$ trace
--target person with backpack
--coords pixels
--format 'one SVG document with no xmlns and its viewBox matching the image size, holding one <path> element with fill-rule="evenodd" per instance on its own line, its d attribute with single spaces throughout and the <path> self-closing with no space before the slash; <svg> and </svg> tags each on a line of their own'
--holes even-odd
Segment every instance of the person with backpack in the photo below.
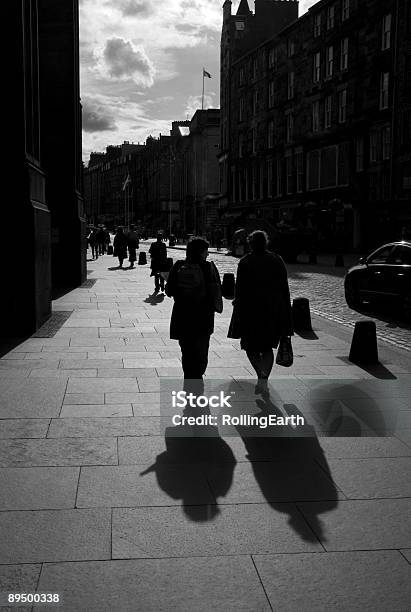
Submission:
<svg viewBox="0 0 411 612">
<path fill-rule="evenodd" d="M 150 276 L 154 276 L 155 282 L 155 292 L 164 291 L 164 279 L 160 273 L 166 271 L 167 265 L 167 248 L 163 240 L 163 236 L 158 233 L 156 242 L 153 242 L 150 246 L 149 252 L 151 259 L 151 272 Z"/>
<path fill-rule="evenodd" d="M 137 259 L 136 254 L 136 250 L 139 249 L 139 237 L 136 231 L 135 225 L 131 225 L 127 237 L 127 244 L 129 255 L 130 269 L 134 268 L 134 263 Z"/>
<path fill-rule="evenodd" d="M 207 262 L 209 242 L 201 238 L 195 237 L 188 242 L 186 252 L 186 259 L 177 261 L 170 271 L 165 291 L 168 296 L 174 298 L 174 302 L 170 325 L 170 338 L 178 340 L 180 345 L 182 356 L 182 364 L 185 380 L 202 380 L 207 367 L 210 336 L 214 330 L 214 318 L 215 312 L 222 313 L 223 307 L 220 276 L 217 269 L 213 262 Z"/>
</svg>

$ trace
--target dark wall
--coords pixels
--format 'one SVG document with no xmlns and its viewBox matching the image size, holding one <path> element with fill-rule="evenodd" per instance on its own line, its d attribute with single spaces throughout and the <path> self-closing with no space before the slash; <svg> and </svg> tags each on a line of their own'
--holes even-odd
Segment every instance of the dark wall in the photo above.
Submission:
<svg viewBox="0 0 411 612">
<path fill-rule="evenodd" d="M 79 82 L 78 0 L 39 0 L 39 52 L 40 74 L 41 140 L 41 158 L 46 177 L 46 198 L 51 214 L 52 271 L 53 288 L 78 286 L 86 279 L 86 263 L 85 224 L 83 211 L 81 150 L 81 114 Z"/>
</svg>

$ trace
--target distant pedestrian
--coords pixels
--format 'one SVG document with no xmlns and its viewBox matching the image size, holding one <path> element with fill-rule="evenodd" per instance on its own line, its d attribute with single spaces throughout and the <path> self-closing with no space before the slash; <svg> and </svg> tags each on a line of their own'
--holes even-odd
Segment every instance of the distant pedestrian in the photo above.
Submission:
<svg viewBox="0 0 411 612">
<path fill-rule="evenodd" d="M 103 225 L 100 225 L 97 232 L 97 236 L 98 254 L 100 255 L 104 255 L 105 253 L 106 236 L 105 231 Z"/>
<path fill-rule="evenodd" d="M 114 249 L 113 255 L 118 257 L 119 263 L 119 268 L 122 268 L 124 259 L 126 259 L 127 255 L 127 238 L 124 232 L 122 227 L 118 227 L 113 243 Z"/>
<path fill-rule="evenodd" d="M 182 364 L 185 380 L 202 380 L 207 367 L 210 336 L 214 330 L 214 312 L 222 312 L 223 306 L 219 273 L 214 263 L 207 261 L 209 243 L 204 239 L 196 237 L 191 239 L 187 245 L 186 259 L 177 261 L 171 269 L 166 286 L 166 294 L 174 299 L 174 303 L 170 326 L 170 338 L 178 340 L 181 348 L 182 356 Z"/>
<path fill-rule="evenodd" d="M 267 388 L 267 381 L 272 369 L 274 362 L 273 348 L 277 348 L 281 338 L 293 335 L 292 318 L 289 289 L 286 268 L 280 256 L 267 250 L 268 242 L 268 237 L 266 233 L 258 230 L 248 235 L 248 243 L 251 251 L 241 259 L 238 265 L 234 306 L 228 337 L 241 339 L 241 348 L 246 351 L 248 358 L 258 377 L 257 392 L 264 392 Z"/>
<path fill-rule="evenodd" d="M 167 267 L 167 248 L 163 240 L 163 236 L 160 234 L 158 234 L 156 242 L 153 242 L 150 246 L 149 252 L 151 259 L 151 276 L 154 276 L 155 284 L 155 291 L 164 291 L 164 279 L 160 273 L 165 271 Z"/>
<path fill-rule="evenodd" d="M 92 253 L 92 259 L 98 259 L 98 229 L 94 227 L 91 227 L 91 230 L 89 235 L 88 240 Z"/>
<path fill-rule="evenodd" d="M 104 226 L 104 231 L 105 239 L 104 237 L 105 245 L 105 252 L 108 253 L 108 248 L 111 242 L 111 238 L 109 230 L 105 227 Z"/>
<path fill-rule="evenodd" d="M 130 268 L 134 268 L 134 263 L 137 259 L 136 254 L 136 250 L 139 249 L 139 237 L 137 233 L 134 225 L 130 225 L 130 230 L 127 235 L 127 244 L 129 255 Z"/>
</svg>

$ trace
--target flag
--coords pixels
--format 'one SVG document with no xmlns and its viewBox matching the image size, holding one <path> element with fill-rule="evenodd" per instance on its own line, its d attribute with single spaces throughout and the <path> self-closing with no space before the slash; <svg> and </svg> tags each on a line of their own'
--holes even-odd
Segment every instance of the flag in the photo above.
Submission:
<svg viewBox="0 0 411 612">
<path fill-rule="evenodd" d="M 203 77 L 206 77 L 211 79 L 212 77 L 210 73 L 203 68 Z"/>
<path fill-rule="evenodd" d="M 129 174 L 128 174 L 126 179 L 122 187 L 122 190 L 125 191 L 125 190 L 130 183 L 131 185 L 131 178 Z"/>
</svg>

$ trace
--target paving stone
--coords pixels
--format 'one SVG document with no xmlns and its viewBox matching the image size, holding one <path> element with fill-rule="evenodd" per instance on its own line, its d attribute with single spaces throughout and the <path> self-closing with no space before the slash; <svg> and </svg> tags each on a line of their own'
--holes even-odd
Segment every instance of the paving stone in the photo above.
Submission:
<svg viewBox="0 0 411 612">
<path fill-rule="evenodd" d="M 121 393 L 115 392 L 117 393 L 105 393 L 106 398 L 106 402 L 114 404 L 117 403 L 125 403 L 144 404 L 148 403 L 152 404 L 157 403 L 149 399 L 141 398 L 140 395 L 147 395 L 138 392 L 134 393 Z"/>
<path fill-rule="evenodd" d="M 397 457 L 391 458 L 343 459 L 334 459 L 329 461 L 329 466 L 334 480 L 349 499 L 361 499 L 411 497 L 411 457 Z"/>
<path fill-rule="evenodd" d="M 66 351 L 61 351 L 50 353 L 52 352 L 31 353 L 26 353 L 25 359 L 31 361 L 41 359 L 48 359 L 46 360 L 54 359 L 58 360 L 60 359 L 64 359 L 70 356 Z M 88 354 L 84 351 L 80 353 L 75 353 L 75 357 L 79 359 L 86 359 Z"/>
<path fill-rule="evenodd" d="M 324 514 L 319 522 L 318 515 L 322 512 L 321 505 L 315 502 L 298 504 L 306 519 L 328 551 L 393 549 L 411 547 L 411 526 L 410 522 L 411 510 L 411 499 L 380 499 L 378 500 L 370 500 L 340 501 L 331 513 Z"/>
<path fill-rule="evenodd" d="M 134 368 L 143 367 L 147 368 L 168 367 L 176 367 L 181 368 L 181 364 L 178 358 L 172 359 L 162 359 L 161 357 L 155 358 L 129 358 L 126 353 L 123 360 L 124 364 L 124 368 Z"/>
<path fill-rule="evenodd" d="M 156 372 L 155 368 L 141 368 L 113 369 L 99 368 L 97 373 L 98 378 L 126 378 L 147 377 L 155 377 L 157 373 Z"/>
<path fill-rule="evenodd" d="M 100 467 L 84 468 L 81 473 L 78 494 L 77 507 L 85 507 L 158 506 L 209 504 L 216 502 L 208 487 L 205 479 L 197 468 L 177 465 L 151 466 L 120 466 L 113 468 Z"/>
<path fill-rule="evenodd" d="M 59 330 L 55 336 L 55 338 L 61 339 L 62 338 L 99 338 L 99 332 L 98 328 L 93 326 L 94 327 L 63 327 Z"/>
<path fill-rule="evenodd" d="M 337 506 L 337 498 L 344 498 L 343 494 L 337 491 L 335 486 L 331 479 L 325 475 L 321 468 L 308 458 L 305 462 L 299 461 L 255 462 L 248 464 L 242 463 L 238 465 L 234 471 L 232 485 L 225 498 L 224 503 L 280 502 L 289 502 L 301 500 L 322 500 L 330 502 L 330 507 Z M 229 472 L 231 468 L 226 466 L 219 466 L 219 469 L 208 470 L 208 477 L 212 491 L 216 493 L 224 471 Z"/>
<path fill-rule="evenodd" d="M 102 358 L 90 359 L 79 360 L 71 358 L 67 358 L 60 361 L 60 369 L 90 369 L 101 368 L 105 367 L 113 369 L 123 368 L 123 361 L 120 359 L 106 359 Z"/>
<path fill-rule="evenodd" d="M 121 436 L 154 436 L 159 434 L 160 426 L 157 418 L 126 417 L 77 417 L 73 418 L 68 418 L 52 419 L 47 438 L 107 438 Z"/>
<path fill-rule="evenodd" d="M 114 465 L 118 463 L 116 441 L 110 438 L 102 439 L 86 439 L 82 440 L 74 439 L 53 440 L 49 439 L 0 440 L 0 467 L 68 466 L 89 465 Z"/>
<path fill-rule="evenodd" d="M 70 612 L 84 609 L 84 603 L 87 602 L 87 612 L 111 612 L 116 609 L 125 612 L 135 612 L 137 608 L 149 612 L 176 610 L 180 612 L 208 612 L 212 610 L 216 612 L 269 612 L 270 608 L 251 559 L 243 555 L 220 558 L 158 559 L 124 560 L 101 562 L 50 564 L 44 565 L 38 589 L 44 592 L 62 592 L 63 604 L 58 608 L 63 612 Z"/>
<path fill-rule="evenodd" d="M 0 379 L 0 418 L 37 418 L 58 416 L 63 399 L 66 383 L 67 382 L 52 378 L 35 380 L 30 379 Z"/>
<path fill-rule="evenodd" d="M 285 504 L 282 512 L 276 512 L 266 504 L 242 504 L 225 506 L 185 506 L 183 513 L 180 508 L 163 508 L 159 507 L 124 509 L 113 509 L 113 558 L 164 557 L 187 557 L 195 555 L 215 555 L 254 554 L 260 552 L 287 552 L 322 551 L 323 549 L 294 506 Z M 170 524 L 173 528 L 173 537 L 170 539 Z"/>
<path fill-rule="evenodd" d="M 0 371 L 0 379 L 21 378 L 27 378 L 32 370 L 28 368 L 1 368 Z"/>
<path fill-rule="evenodd" d="M 79 468 L 52 467 L 42 468 L 20 468 L 0 468 L 0 489 L 2 493 L 0 500 L 0 510 L 30 510 L 45 509 L 74 508 L 79 474 Z"/>
<path fill-rule="evenodd" d="M 403 555 L 408 561 L 411 565 L 411 549 L 402 549 L 401 552 Z"/>
<path fill-rule="evenodd" d="M 27 606 L 17 606 L 15 605 L 7 607 L 7 595 L 10 593 L 35 593 L 36 591 L 41 569 L 41 564 L 26 564 L 22 565 L 0 565 L 0 608 L 6 612 L 12 611 L 27 612 L 31 612 L 31 605 Z"/>
<path fill-rule="evenodd" d="M 404 443 L 410 448 L 411 448 L 411 429 L 406 429 L 398 430 L 398 428 L 395 432 L 395 437 L 402 441 Z"/>
<path fill-rule="evenodd" d="M 95 405 L 104 403 L 104 393 L 100 392 L 93 392 L 91 393 L 67 393 L 64 398 L 64 404 L 62 409 L 63 411 L 64 405 Z"/>
<path fill-rule="evenodd" d="M 0 563 L 6 564 L 43 562 L 96 559 L 110 559 L 111 545 L 110 512 L 106 509 L 76 509 L 62 510 L 16 511 L 0 513 L 0 539 L 2 543 L 0 550 Z"/>
<path fill-rule="evenodd" d="M 54 369 L 35 369 L 30 371 L 29 377 L 30 379 L 35 378 L 58 378 L 67 380 L 70 378 L 97 378 L 97 369 L 72 370 Z"/>
<path fill-rule="evenodd" d="M 59 366 L 59 360 L 53 360 L 51 356 L 49 359 L 33 359 L 29 360 L 23 359 L 0 359 L 0 371 L 4 369 L 24 369 L 22 370 L 42 368 L 55 369 Z"/>
<path fill-rule="evenodd" d="M 148 416 L 150 417 L 161 416 L 160 400 L 157 402 L 148 402 L 140 401 L 137 403 L 133 402 L 132 404 L 133 412 L 134 416 Z"/>
<path fill-rule="evenodd" d="M 411 455 L 411 448 L 396 438 L 394 437 L 368 437 L 364 438 L 358 437 L 320 437 L 320 443 L 327 458 L 347 459 L 381 457 L 398 457 Z"/>
<path fill-rule="evenodd" d="M 410 569 L 397 551 L 377 551 L 373 552 L 356 552 L 313 554 L 273 555 L 255 555 L 254 561 L 273 610 L 292 612 L 299 610 L 315 610 L 362 611 L 373 612 L 377 610 L 403 610 L 408 609 L 411 595 Z"/>
<path fill-rule="evenodd" d="M 70 380 L 67 387 L 67 393 L 107 393 L 122 392 L 133 393 L 137 393 L 139 389 L 136 378 L 133 377 L 129 379 L 118 379 L 98 378 L 98 380 L 89 380 L 85 381 L 77 380 Z"/>
<path fill-rule="evenodd" d="M 147 359 L 148 361 L 152 359 L 157 360 L 161 359 L 160 352 L 134 351 L 124 351 L 112 351 L 88 353 L 88 359 L 121 359 L 125 358 L 130 359 L 142 360 L 142 361 Z"/>
<path fill-rule="evenodd" d="M 0 419 L 0 439 L 19 438 L 45 438 L 49 427 L 50 419 Z"/>
<path fill-rule="evenodd" d="M 133 417 L 133 411 L 131 403 L 127 404 L 121 404 L 79 405 L 63 405 L 60 416 L 62 418 L 68 418 L 72 417 L 76 418 L 81 417 Z"/>
</svg>

